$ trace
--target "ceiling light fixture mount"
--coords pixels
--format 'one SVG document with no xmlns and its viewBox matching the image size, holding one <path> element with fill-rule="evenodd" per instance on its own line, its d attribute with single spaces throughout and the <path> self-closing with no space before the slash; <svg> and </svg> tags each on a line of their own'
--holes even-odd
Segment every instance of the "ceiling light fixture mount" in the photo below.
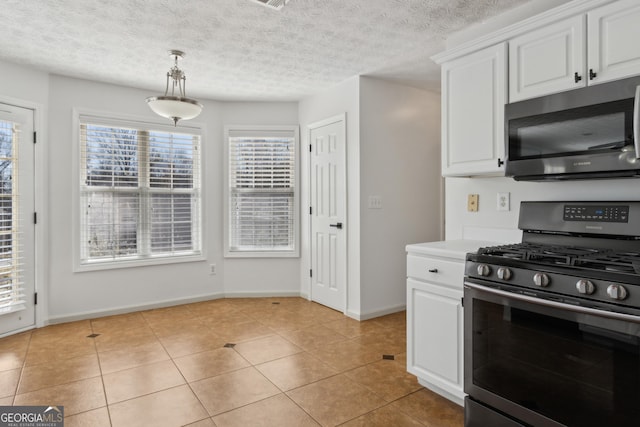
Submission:
<svg viewBox="0 0 640 427">
<path fill-rule="evenodd" d="M 187 120 L 192 119 L 198 116 L 202 110 L 203 106 L 196 100 L 186 97 L 185 87 L 186 77 L 184 73 L 178 66 L 178 61 L 184 57 L 185 53 L 179 50 L 170 50 L 169 53 L 174 60 L 174 65 L 167 73 L 167 77 L 165 93 L 163 96 L 156 96 L 147 98 L 146 101 L 153 112 L 161 116 L 173 120 L 175 127 L 179 120 Z M 171 91 L 169 94 L 169 86 L 171 80 Z"/>
<path fill-rule="evenodd" d="M 253 1 L 260 4 L 277 10 L 281 10 L 289 1 L 290 0 L 251 0 Z"/>
</svg>

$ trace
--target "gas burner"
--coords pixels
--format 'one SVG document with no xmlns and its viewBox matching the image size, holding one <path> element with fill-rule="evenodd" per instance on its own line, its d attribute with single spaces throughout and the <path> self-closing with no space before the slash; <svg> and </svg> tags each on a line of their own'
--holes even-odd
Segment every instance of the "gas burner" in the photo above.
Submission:
<svg viewBox="0 0 640 427">
<path fill-rule="evenodd" d="M 632 252 L 612 252 L 604 254 L 598 254 L 597 256 L 587 257 L 577 260 L 574 265 L 578 267 L 590 269 L 633 274 L 640 274 L 640 254 Z"/>
<path fill-rule="evenodd" d="M 498 258 L 530 261 L 538 264 L 549 265 L 574 265 L 576 259 L 600 254 L 610 251 L 606 249 L 602 249 L 556 245 L 551 245 L 523 243 L 482 248 L 478 251 L 478 255 L 486 255 Z"/>
</svg>

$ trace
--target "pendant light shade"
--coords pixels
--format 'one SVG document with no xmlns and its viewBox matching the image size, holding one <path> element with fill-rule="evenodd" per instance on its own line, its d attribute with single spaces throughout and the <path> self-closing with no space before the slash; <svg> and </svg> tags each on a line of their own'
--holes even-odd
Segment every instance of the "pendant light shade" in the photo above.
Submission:
<svg viewBox="0 0 640 427">
<path fill-rule="evenodd" d="M 163 96 L 156 96 L 147 98 L 146 101 L 153 112 L 163 117 L 173 120 L 175 126 L 179 120 L 187 120 L 192 119 L 198 116 L 202 110 L 203 106 L 196 100 L 186 97 L 185 88 L 186 77 L 184 73 L 178 66 L 178 60 L 184 58 L 184 52 L 176 50 L 172 50 L 168 53 L 174 58 L 174 65 L 167 74 L 167 79 L 165 93 Z M 169 94 L 169 86 L 171 80 L 171 91 Z"/>
</svg>

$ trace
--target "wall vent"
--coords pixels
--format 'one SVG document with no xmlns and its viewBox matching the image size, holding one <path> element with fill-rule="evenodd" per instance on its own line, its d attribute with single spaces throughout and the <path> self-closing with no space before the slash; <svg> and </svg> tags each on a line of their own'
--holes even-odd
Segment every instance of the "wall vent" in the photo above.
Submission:
<svg viewBox="0 0 640 427">
<path fill-rule="evenodd" d="M 253 2 L 258 3 L 263 5 L 277 10 L 281 10 L 289 0 L 252 0 Z"/>
</svg>

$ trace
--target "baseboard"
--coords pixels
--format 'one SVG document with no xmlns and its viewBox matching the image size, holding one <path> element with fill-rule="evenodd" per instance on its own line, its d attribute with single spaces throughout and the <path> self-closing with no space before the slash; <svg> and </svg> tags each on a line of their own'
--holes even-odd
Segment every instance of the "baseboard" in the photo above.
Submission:
<svg viewBox="0 0 640 427">
<path fill-rule="evenodd" d="M 359 318 L 353 317 L 358 320 L 362 321 L 371 319 L 398 312 L 406 310 L 406 304 L 399 305 L 393 306 L 386 308 L 371 311 L 363 312 L 359 314 Z"/>
<path fill-rule="evenodd" d="M 264 292 L 266 291 L 256 292 L 250 291 L 244 292 L 226 292 L 224 295 L 225 298 L 254 298 L 277 297 L 301 297 L 301 293 L 293 291 L 280 291 Z"/>
<path fill-rule="evenodd" d="M 156 302 L 148 304 L 121 307 L 113 309 L 84 312 L 69 315 L 55 316 L 49 318 L 45 325 L 50 325 L 97 318 L 102 317 L 160 308 L 205 301 L 226 298 L 254 298 L 277 297 L 299 297 L 309 299 L 308 295 L 298 292 L 289 291 L 255 292 L 237 292 L 217 293 L 179 299 Z M 348 310 L 345 314 L 349 317 L 359 321 L 367 320 L 405 310 L 407 305 L 398 305 L 382 309 L 361 313 Z"/>
<path fill-rule="evenodd" d="M 97 318 L 102 317 L 122 314 L 153 309 L 169 307 L 179 305 L 218 299 L 225 298 L 225 293 L 215 293 L 213 294 L 203 295 L 195 297 L 191 297 L 157 302 L 147 304 L 128 306 L 112 309 L 83 312 L 70 315 L 54 316 L 49 318 L 46 324 L 50 325 Z"/>
</svg>

